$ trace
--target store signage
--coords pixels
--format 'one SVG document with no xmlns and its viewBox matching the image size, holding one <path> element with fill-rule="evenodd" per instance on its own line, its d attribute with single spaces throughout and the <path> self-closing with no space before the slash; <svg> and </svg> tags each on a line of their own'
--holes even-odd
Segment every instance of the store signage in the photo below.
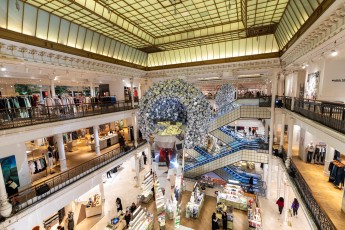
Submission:
<svg viewBox="0 0 345 230">
<path fill-rule="evenodd" d="M 345 82 L 345 79 L 332 79 L 332 82 Z"/>
</svg>

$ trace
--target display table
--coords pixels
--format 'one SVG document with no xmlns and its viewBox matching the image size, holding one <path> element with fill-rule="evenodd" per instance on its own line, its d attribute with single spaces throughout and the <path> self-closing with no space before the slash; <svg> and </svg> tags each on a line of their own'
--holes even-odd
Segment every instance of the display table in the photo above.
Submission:
<svg viewBox="0 0 345 230">
<path fill-rule="evenodd" d="M 248 222 L 249 226 L 248 229 L 251 230 L 261 229 L 262 225 L 262 222 L 261 211 L 259 207 L 256 206 L 258 205 L 254 202 L 252 205 L 252 207 L 248 209 Z"/>
<path fill-rule="evenodd" d="M 124 214 L 122 213 L 120 213 L 117 217 L 113 218 L 110 223 L 106 226 L 106 230 L 121 230 L 126 229 L 126 224 L 124 220 Z M 116 219 L 118 219 L 117 223 L 114 223 L 114 219 L 118 218 Z"/>
<path fill-rule="evenodd" d="M 199 186 L 197 185 L 195 185 L 192 192 L 190 200 L 187 204 L 186 207 L 186 218 L 198 218 L 202 208 L 203 207 L 204 197 L 205 196 L 203 192 L 201 191 Z"/>
<path fill-rule="evenodd" d="M 154 183 L 155 199 L 157 212 L 157 214 L 163 213 L 161 212 L 165 211 L 165 198 L 162 191 L 158 180 L 156 178 L 156 180 Z"/>
<path fill-rule="evenodd" d="M 109 135 L 104 137 L 100 137 L 99 139 L 99 143 L 100 147 L 101 150 L 116 144 L 118 143 L 118 135 L 116 134 L 112 134 L 114 135 Z M 91 144 L 91 150 L 94 151 L 95 151 L 95 145 L 94 140 Z"/>
<path fill-rule="evenodd" d="M 87 218 L 90 217 L 102 214 L 103 208 L 103 204 L 101 199 L 99 195 L 97 194 L 90 198 L 86 206 L 85 213 L 86 211 L 86 216 Z"/>
</svg>

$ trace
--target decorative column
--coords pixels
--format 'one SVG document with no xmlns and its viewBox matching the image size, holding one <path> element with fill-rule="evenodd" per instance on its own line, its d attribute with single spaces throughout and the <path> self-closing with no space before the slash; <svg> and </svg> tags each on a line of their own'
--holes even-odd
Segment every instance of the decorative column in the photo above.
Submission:
<svg viewBox="0 0 345 230">
<path fill-rule="evenodd" d="M 12 205 L 8 202 L 8 198 L 6 190 L 5 183 L 3 176 L 1 164 L 0 165 L 0 215 L 2 215 L 4 217 L 8 217 L 11 215 L 12 211 Z"/>
<path fill-rule="evenodd" d="M 101 182 L 98 184 L 101 197 L 102 201 L 106 200 L 105 199 L 105 195 L 103 182 Z"/>
<path fill-rule="evenodd" d="M 277 200 L 280 196 L 281 184 L 281 175 L 282 171 L 280 170 L 280 166 L 278 163 L 277 174 Z"/>
<path fill-rule="evenodd" d="M 131 98 L 132 108 L 134 108 L 134 87 L 133 80 L 135 79 L 131 78 L 130 78 L 131 92 L 130 90 L 131 94 Z"/>
<path fill-rule="evenodd" d="M 272 165 L 272 161 L 273 141 L 273 132 L 275 120 L 275 97 L 277 89 L 277 78 L 275 75 L 272 81 L 272 82 L 271 109 L 270 128 L 269 148 L 268 159 L 268 173 L 267 192 L 267 199 L 270 195 L 271 189 L 271 183 Z"/>
<path fill-rule="evenodd" d="M 95 90 L 93 82 L 90 82 L 90 93 L 91 97 L 95 97 Z"/>
<path fill-rule="evenodd" d="M 54 81 L 55 77 L 53 76 L 54 77 L 49 77 L 50 81 L 51 93 L 51 97 L 55 97 L 56 96 L 55 89 L 55 82 Z"/>
<path fill-rule="evenodd" d="M 290 166 L 290 162 L 292 155 L 292 150 L 293 138 L 294 122 L 294 118 L 290 117 L 289 119 L 288 128 L 288 144 L 287 159 L 285 163 L 287 168 Z"/>
<path fill-rule="evenodd" d="M 268 141 L 268 135 L 269 137 L 268 132 L 268 123 L 266 119 L 265 122 L 265 142 L 267 145 Z"/>
<path fill-rule="evenodd" d="M 97 125 L 93 126 L 94 139 L 95 147 L 95 151 L 97 156 L 101 155 L 100 154 L 100 150 L 99 137 L 99 127 L 100 126 Z"/>
<path fill-rule="evenodd" d="M 285 121 L 285 117 L 286 117 L 284 113 L 282 115 L 281 126 L 280 141 L 280 147 L 282 148 L 284 144 L 284 137 Z"/>
<path fill-rule="evenodd" d="M 290 186 L 289 185 L 287 181 L 284 184 L 284 221 L 285 225 L 288 225 L 288 213 L 291 205 L 289 199 Z"/>
<path fill-rule="evenodd" d="M 132 114 L 132 122 L 133 126 L 134 138 L 134 146 L 137 147 L 138 145 L 137 140 L 138 132 L 137 117 L 135 112 L 133 113 Z"/>
<path fill-rule="evenodd" d="M 328 145 L 327 144 L 326 148 L 325 164 L 324 165 L 324 174 L 328 176 L 330 175 L 330 171 L 328 169 L 330 162 L 332 162 L 334 157 L 334 148 Z"/>
<path fill-rule="evenodd" d="M 61 172 L 66 171 L 67 169 L 66 157 L 65 153 L 65 149 L 63 140 L 63 136 L 62 133 L 61 133 L 54 135 L 54 138 L 57 143 L 57 145 L 59 156 L 60 168 Z"/>
</svg>

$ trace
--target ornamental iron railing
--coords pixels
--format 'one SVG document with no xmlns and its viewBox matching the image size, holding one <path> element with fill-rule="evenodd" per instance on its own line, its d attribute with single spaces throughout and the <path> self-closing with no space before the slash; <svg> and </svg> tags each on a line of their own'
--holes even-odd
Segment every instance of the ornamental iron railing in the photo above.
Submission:
<svg viewBox="0 0 345 230">
<path fill-rule="evenodd" d="M 326 213 L 319 205 L 312 194 L 311 190 L 306 182 L 303 177 L 298 170 L 293 161 L 290 161 L 290 176 L 295 184 L 302 198 L 307 206 L 313 217 L 314 221 L 319 229 L 324 230 L 336 230 L 336 228 Z"/>
<path fill-rule="evenodd" d="M 116 102 L 102 102 L 92 103 L 86 104 L 86 103 L 78 105 L 74 104 L 70 105 L 63 105 L 47 106 L 41 105 L 34 107 L 8 108 L 4 109 L 0 109 L 0 130 L 10 129 L 15 128 L 34 125 L 40 124 L 61 121 L 104 114 L 129 110 L 134 109 L 138 107 L 138 103 L 135 102 L 133 106 L 131 101 L 118 101 Z"/>
<path fill-rule="evenodd" d="M 320 101 L 306 99 L 302 99 L 294 98 L 294 108 L 292 108 L 293 111 L 298 113 L 314 121 L 316 121 L 326 126 L 342 133 L 345 133 L 345 104 L 332 102 Z"/>
</svg>

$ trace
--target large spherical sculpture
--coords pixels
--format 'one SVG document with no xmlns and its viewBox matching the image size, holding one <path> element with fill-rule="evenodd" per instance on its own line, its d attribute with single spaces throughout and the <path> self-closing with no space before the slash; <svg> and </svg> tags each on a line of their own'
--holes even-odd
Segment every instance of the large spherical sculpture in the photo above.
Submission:
<svg viewBox="0 0 345 230">
<path fill-rule="evenodd" d="M 154 133 L 157 121 L 179 121 L 186 124 L 184 144 L 185 148 L 192 148 L 197 145 L 201 145 L 207 133 L 208 126 L 211 115 L 211 108 L 209 103 L 205 97 L 195 86 L 180 79 L 161 81 L 153 85 L 149 89 L 140 100 L 138 114 L 139 126 L 144 138 L 148 140 L 151 133 Z"/>
<path fill-rule="evenodd" d="M 234 101 L 235 99 L 235 94 L 236 90 L 232 85 L 228 84 L 223 84 L 219 90 L 218 90 L 215 98 L 215 102 L 218 107 L 219 108 L 223 107 L 223 106 L 228 104 Z"/>
</svg>

